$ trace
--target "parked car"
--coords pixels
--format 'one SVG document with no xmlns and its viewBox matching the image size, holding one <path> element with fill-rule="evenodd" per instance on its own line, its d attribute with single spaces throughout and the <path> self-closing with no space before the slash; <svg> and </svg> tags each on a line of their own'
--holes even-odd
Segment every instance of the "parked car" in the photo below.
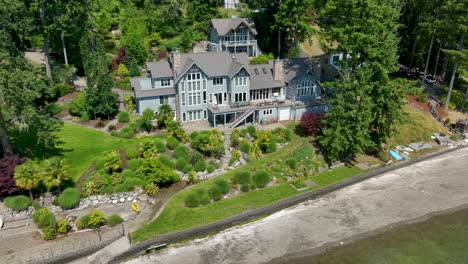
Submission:
<svg viewBox="0 0 468 264">
<path fill-rule="evenodd" d="M 424 82 L 428 84 L 435 84 L 436 82 L 435 78 L 431 75 L 426 75 L 424 78 Z"/>
</svg>

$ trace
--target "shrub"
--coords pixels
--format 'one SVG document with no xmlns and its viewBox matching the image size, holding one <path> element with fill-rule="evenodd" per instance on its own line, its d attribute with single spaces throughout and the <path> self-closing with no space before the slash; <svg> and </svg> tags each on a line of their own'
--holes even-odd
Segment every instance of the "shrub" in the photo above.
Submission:
<svg viewBox="0 0 468 264">
<path fill-rule="evenodd" d="M 226 179 L 222 178 L 218 178 L 214 180 L 214 184 L 219 187 L 220 191 L 224 194 L 227 194 L 229 191 L 229 183 Z"/>
<path fill-rule="evenodd" d="M 67 234 L 70 229 L 70 223 L 66 220 L 62 219 L 57 222 L 57 232 L 61 234 Z"/>
<path fill-rule="evenodd" d="M 169 137 L 173 137 L 177 138 L 180 142 L 185 143 L 189 138 L 189 137 L 186 132 L 182 127 L 181 122 L 172 120 L 170 120 L 166 122 L 166 126 L 167 134 Z"/>
<path fill-rule="evenodd" d="M 41 215 L 38 219 L 37 223 L 36 223 L 39 228 L 49 227 L 53 227 L 55 230 L 56 224 L 56 219 L 52 212 L 46 209 L 48 211 L 45 213 L 41 214 Z M 44 209 L 43 207 L 41 210 Z"/>
<path fill-rule="evenodd" d="M 136 171 L 136 176 L 163 187 L 171 184 L 180 180 L 180 176 L 170 168 L 164 164 L 162 162 L 160 159 L 151 159 L 149 160 L 144 160 L 142 165 Z"/>
<path fill-rule="evenodd" d="M 215 166 L 211 164 L 207 166 L 207 172 L 209 173 L 213 173 L 215 170 Z"/>
<path fill-rule="evenodd" d="M 159 139 L 155 139 L 153 143 L 155 148 L 156 148 L 159 153 L 162 153 L 166 151 L 166 145 Z"/>
<path fill-rule="evenodd" d="M 241 189 L 242 192 L 249 192 L 250 188 L 250 185 L 247 183 L 243 183 L 245 184 L 242 184 L 240 189 Z"/>
<path fill-rule="evenodd" d="M 240 132 L 238 129 L 234 129 L 230 137 L 230 141 L 232 146 L 235 147 L 237 146 L 239 142 Z"/>
<path fill-rule="evenodd" d="M 138 123 L 140 126 L 140 127 L 149 132 L 153 130 L 153 121 L 156 117 L 154 111 L 148 108 L 144 110 L 138 121 Z"/>
<path fill-rule="evenodd" d="M 79 231 L 80 230 L 89 228 L 89 225 L 90 215 L 85 215 L 79 218 L 79 219 L 75 221 L 75 224 Z"/>
<path fill-rule="evenodd" d="M 130 118 L 130 116 L 128 112 L 120 112 L 118 115 L 118 121 L 121 123 L 125 123 L 129 122 Z"/>
<path fill-rule="evenodd" d="M 108 172 L 112 172 L 120 170 L 122 166 L 122 161 L 118 152 L 116 151 L 112 151 L 104 156 L 104 169 Z"/>
<path fill-rule="evenodd" d="M 85 111 L 87 103 L 87 98 L 85 93 L 79 93 L 77 97 L 71 100 L 68 104 L 68 108 L 70 113 L 75 116 L 79 116 L 83 117 L 83 114 L 86 113 Z M 89 114 L 88 116 L 88 121 L 89 119 Z"/>
<path fill-rule="evenodd" d="M 187 194 L 184 200 L 186 206 L 190 208 L 194 208 L 199 206 L 200 202 L 200 198 L 198 192 L 194 191 L 192 191 Z"/>
<path fill-rule="evenodd" d="M 125 127 L 120 130 L 119 137 L 125 138 L 129 139 L 134 137 L 135 133 L 133 129 L 131 128 L 133 127 L 128 126 L 126 127 Z"/>
<path fill-rule="evenodd" d="M 42 236 L 43 240 L 52 240 L 56 238 L 57 234 L 56 228 L 51 226 L 44 226 L 46 227 L 42 228 Z"/>
<path fill-rule="evenodd" d="M 278 128 L 274 129 L 272 133 L 273 133 L 276 138 L 278 142 L 283 143 L 291 141 L 292 137 L 292 134 L 290 130 L 285 128 Z"/>
<path fill-rule="evenodd" d="M 199 180 L 197 175 L 195 171 L 194 172 L 193 170 L 189 172 L 188 175 L 188 182 L 192 184 L 197 183 Z"/>
<path fill-rule="evenodd" d="M 428 94 L 424 93 L 420 95 L 419 95 L 417 99 L 418 102 L 425 103 L 428 101 Z"/>
<path fill-rule="evenodd" d="M 140 167 L 143 161 L 142 159 L 132 159 L 127 162 L 127 164 L 128 168 L 133 171 L 134 171 L 139 167 Z"/>
<path fill-rule="evenodd" d="M 179 141 L 176 138 L 172 137 L 168 137 L 167 142 L 167 147 L 172 150 L 173 150 L 179 145 Z"/>
<path fill-rule="evenodd" d="M 162 162 L 164 164 L 170 168 L 174 169 L 175 168 L 175 164 L 173 160 L 166 154 L 161 154 L 159 157 L 159 158 Z"/>
<path fill-rule="evenodd" d="M 451 140 L 458 141 L 462 139 L 462 137 L 458 134 L 454 133 L 456 134 L 452 134 L 450 137 Z"/>
<path fill-rule="evenodd" d="M 179 171 L 183 171 L 184 168 L 187 164 L 188 166 L 188 163 L 185 158 L 178 158 L 176 162 L 176 167 Z"/>
<path fill-rule="evenodd" d="M 266 147 L 265 152 L 267 153 L 271 153 L 275 152 L 277 148 L 276 146 L 276 142 L 273 140 L 269 142 Z"/>
<path fill-rule="evenodd" d="M 139 153 L 140 154 L 138 149 L 134 147 L 132 147 L 126 150 L 126 155 L 128 159 L 135 159 L 139 157 Z"/>
<path fill-rule="evenodd" d="M 188 173 L 193 170 L 193 168 L 191 164 L 186 164 L 183 168 L 182 172 L 187 173 Z"/>
<path fill-rule="evenodd" d="M 233 178 L 233 182 L 234 184 L 238 184 L 251 183 L 251 176 L 250 172 L 246 171 L 236 171 L 234 174 Z"/>
<path fill-rule="evenodd" d="M 135 177 L 135 175 L 134 171 L 133 171 L 129 169 L 126 169 L 122 171 L 122 175 L 124 179 L 129 178 Z"/>
<path fill-rule="evenodd" d="M 55 115 L 59 114 L 62 110 L 62 108 L 59 104 L 55 103 L 49 103 L 44 109 L 46 113 L 51 115 Z"/>
<path fill-rule="evenodd" d="M 28 208 L 31 204 L 31 200 L 29 197 L 22 195 L 17 195 L 19 196 L 14 196 L 6 197 L 4 200 L 5 206 L 15 211 L 22 211 L 28 209 Z"/>
<path fill-rule="evenodd" d="M 321 116 L 317 114 L 309 112 L 304 112 L 301 118 L 299 125 L 303 131 L 307 134 L 311 134 L 316 133 L 320 130 L 320 126 Z"/>
<path fill-rule="evenodd" d="M 246 136 L 248 132 L 246 129 L 242 129 L 240 132 L 240 136 L 242 137 L 246 137 Z"/>
<path fill-rule="evenodd" d="M 195 131 L 190 134 L 190 139 L 193 140 L 199 135 L 199 132 L 197 131 Z"/>
<path fill-rule="evenodd" d="M 203 191 L 199 193 L 200 197 L 200 204 L 205 205 L 211 202 L 211 198 L 209 194 L 207 193 L 205 189 L 200 189 Z"/>
<path fill-rule="evenodd" d="M 97 228 L 105 224 L 106 222 L 105 216 L 103 212 L 99 210 L 95 209 L 90 213 L 89 218 L 89 227 L 93 228 Z"/>
<path fill-rule="evenodd" d="M 185 158 L 183 159 L 188 159 L 189 155 L 190 155 L 190 151 L 188 147 L 184 145 L 178 145 L 174 150 L 173 154 L 176 159 Z"/>
<path fill-rule="evenodd" d="M 160 190 L 158 186 L 157 185 L 153 183 L 148 183 L 150 184 L 145 185 L 144 189 L 148 196 L 154 197 L 158 195 Z"/>
<path fill-rule="evenodd" d="M 96 162 L 96 167 L 99 169 L 104 169 L 105 167 L 105 157 L 100 157 L 96 160 L 95 164 Z"/>
<path fill-rule="evenodd" d="M 89 113 L 85 111 L 84 111 L 80 113 L 80 122 L 86 122 L 90 120 L 91 118 Z"/>
<path fill-rule="evenodd" d="M 61 83 L 57 83 L 55 86 L 55 88 L 57 92 L 59 97 L 61 97 L 72 92 L 73 92 L 74 88 L 73 86 Z"/>
<path fill-rule="evenodd" d="M 216 129 L 212 129 L 211 131 L 205 132 L 200 133 L 192 142 L 192 146 L 193 148 L 207 156 L 219 158 L 223 156 L 225 152 L 223 135 L 220 131 Z"/>
<path fill-rule="evenodd" d="M 204 160 L 204 155 L 197 151 L 193 151 L 191 152 L 190 152 L 187 159 L 188 159 L 188 160 L 191 164 L 195 164 L 197 161 Z"/>
<path fill-rule="evenodd" d="M 249 153 L 250 149 L 250 144 L 248 140 L 243 139 L 242 141 L 241 139 L 240 146 L 240 150 L 245 153 Z"/>
<path fill-rule="evenodd" d="M 248 127 L 246 128 L 248 132 L 251 137 L 256 138 L 256 130 L 255 126 L 251 125 L 248 125 L 250 126 L 246 126 Z"/>
<path fill-rule="evenodd" d="M 108 216 L 106 220 L 107 224 L 110 226 L 115 226 L 123 222 L 123 220 L 121 216 L 117 214 L 113 214 L 109 216 Z"/>
<path fill-rule="evenodd" d="M 240 159 L 241 155 L 240 151 L 236 150 L 235 149 L 232 153 L 231 157 L 229 161 L 229 166 L 231 166 Z"/>
<path fill-rule="evenodd" d="M 81 194 L 79 190 L 75 188 L 67 188 L 62 192 L 58 198 L 58 205 L 63 209 L 68 210 L 66 209 L 71 209 L 75 207 L 79 204 L 81 196 Z"/>
<path fill-rule="evenodd" d="M 297 169 L 297 159 L 295 158 L 290 158 L 286 160 L 286 163 L 289 167 L 290 168 L 294 170 L 295 169 Z"/>
<path fill-rule="evenodd" d="M 222 192 L 219 186 L 217 185 L 213 185 L 208 191 L 209 194 L 211 198 L 215 201 L 219 201 L 222 197 Z"/>
<path fill-rule="evenodd" d="M 200 160 L 196 162 L 193 167 L 197 172 L 201 172 L 206 170 L 207 165 L 205 160 Z"/>
<path fill-rule="evenodd" d="M 259 188 L 263 188 L 268 185 L 269 181 L 270 183 L 270 178 L 267 172 L 263 170 L 259 170 L 253 175 L 252 179 L 255 184 L 256 187 Z"/>
</svg>

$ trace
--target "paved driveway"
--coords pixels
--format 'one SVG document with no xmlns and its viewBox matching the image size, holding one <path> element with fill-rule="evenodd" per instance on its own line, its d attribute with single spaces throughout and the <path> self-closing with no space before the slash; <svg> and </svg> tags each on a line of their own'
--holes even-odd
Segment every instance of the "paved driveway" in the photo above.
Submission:
<svg viewBox="0 0 468 264">
<path fill-rule="evenodd" d="M 408 221 L 422 217 L 435 212 L 468 205 L 468 147 L 442 156 L 385 174 L 338 191 L 320 198 L 274 214 L 261 220 L 243 226 L 232 228 L 218 234 L 169 248 L 153 254 L 140 257 L 128 262 L 132 264 L 143 263 L 263 263 L 270 262 L 285 263 L 290 256 L 308 256 L 315 253 L 325 245 L 332 246 L 338 245 L 342 241 L 350 241 L 358 235 L 394 224 Z"/>
</svg>

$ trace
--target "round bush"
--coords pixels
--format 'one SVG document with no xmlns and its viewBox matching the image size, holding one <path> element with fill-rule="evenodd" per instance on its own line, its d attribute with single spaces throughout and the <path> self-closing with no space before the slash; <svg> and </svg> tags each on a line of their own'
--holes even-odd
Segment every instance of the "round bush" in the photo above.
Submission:
<svg viewBox="0 0 468 264">
<path fill-rule="evenodd" d="M 247 125 L 247 130 L 250 136 L 254 138 L 256 138 L 256 130 L 255 126 L 251 125 L 249 125 L 248 127 Z"/>
<path fill-rule="evenodd" d="M 206 161 L 204 160 L 198 160 L 194 165 L 194 167 L 195 171 L 200 172 L 205 171 L 207 166 Z"/>
<path fill-rule="evenodd" d="M 249 192 L 250 188 L 250 185 L 247 183 L 245 183 L 241 185 L 241 191 L 244 192 Z"/>
<path fill-rule="evenodd" d="M 40 228 L 49 227 L 53 227 L 55 230 L 56 224 L 56 219 L 52 212 L 50 211 L 48 211 L 48 212 L 42 215 L 41 216 L 38 220 L 37 225 Z"/>
<path fill-rule="evenodd" d="M 244 183 L 250 184 L 251 182 L 251 176 L 250 172 L 246 171 L 236 171 L 234 174 L 233 180 L 234 184 L 246 184 Z"/>
<path fill-rule="evenodd" d="M 293 169 L 297 169 L 297 159 L 295 158 L 290 158 L 286 160 L 286 164 L 292 169 L 295 170 Z"/>
<path fill-rule="evenodd" d="M 277 149 L 275 140 L 271 140 L 266 147 L 266 148 L 265 152 L 268 153 L 272 153 L 276 151 L 276 149 Z"/>
<path fill-rule="evenodd" d="M 70 229 L 70 225 L 68 221 L 63 219 L 62 219 L 57 222 L 57 232 L 61 234 L 67 234 Z"/>
<path fill-rule="evenodd" d="M 51 115 L 56 115 L 62 111 L 62 107 L 59 104 L 55 103 L 50 103 L 44 108 L 45 112 Z"/>
<path fill-rule="evenodd" d="M 193 170 L 193 168 L 191 164 L 186 164 L 188 165 L 185 165 L 182 171 L 182 172 L 187 173 L 188 173 Z"/>
<path fill-rule="evenodd" d="M 198 131 L 195 131 L 191 133 L 190 136 L 191 140 L 194 140 L 196 138 L 198 138 L 196 137 L 200 134 L 199 133 Z"/>
<path fill-rule="evenodd" d="M 123 222 L 123 220 L 121 216 L 117 214 L 113 214 L 109 216 L 108 216 L 106 220 L 107 224 L 110 226 L 115 226 Z"/>
<path fill-rule="evenodd" d="M 58 198 L 58 205 L 63 209 L 68 210 L 66 209 L 71 209 L 75 207 L 79 204 L 81 196 L 81 195 L 78 189 L 72 188 L 67 188 L 66 190 L 62 192 Z"/>
<path fill-rule="evenodd" d="M 135 172 L 129 169 L 126 169 L 122 171 L 122 175 L 124 179 L 135 177 Z"/>
<path fill-rule="evenodd" d="M 138 158 L 140 154 L 137 148 L 133 147 L 130 148 L 126 150 L 127 157 L 129 160 Z"/>
<path fill-rule="evenodd" d="M 139 167 L 142 165 L 143 161 L 142 159 L 132 159 L 127 162 L 128 169 L 132 170 L 133 171 L 134 171 Z"/>
<path fill-rule="evenodd" d="M 187 194 L 184 200 L 187 207 L 192 208 L 198 207 L 200 203 L 200 199 L 199 195 L 196 191 L 192 191 Z"/>
<path fill-rule="evenodd" d="M 215 169 L 214 165 L 210 164 L 209 166 L 208 164 L 207 171 L 208 173 L 212 173 L 216 170 Z"/>
<path fill-rule="evenodd" d="M 176 166 L 177 170 L 182 171 L 183 171 L 184 167 L 189 164 L 188 163 L 186 160 L 187 159 L 182 158 L 178 158 L 176 162 Z"/>
<path fill-rule="evenodd" d="M 172 169 L 174 169 L 175 168 L 175 164 L 173 160 L 166 154 L 161 154 L 159 157 L 160 161 L 165 165 Z"/>
<path fill-rule="evenodd" d="M 106 161 L 104 156 L 99 157 L 96 161 L 96 167 L 99 169 L 104 169 L 105 167 L 105 165 Z"/>
<path fill-rule="evenodd" d="M 75 223 L 76 227 L 80 230 L 89 228 L 89 225 L 90 215 L 85 215 L 76 220 Z"/>
<path fill-rule="evenodd" d="M 5 206 L 13 210 L 18 211 L 22 211 L 28 209 L 28 208 L 31 204 L 32 203 L 30 198 L 26 196 L 22 195 L 17 195 L 19 196 L 11 196 L 4 199 Z"/>
<path fill-rule="evenodd" d="M 223 194 L 227 194 L 229 191 L 229 183 L 226 179 L 222 178 L 218 178 L 214 180 L 214 184 L 219 187 L 219 188 Z"/>
<path fill-rule="evenodd" d="M 130 139 L 128 138 L 133 138 L 135 134 L 135 133 L 132 127 L 128 126 L 123 128 L 122 128 L 119 134 L 119 137 L 125 138 Z"/>
<path fill-rule="evenodd" d="M 240 143 L 240 150 L 245 153 L 249 153 L 250 149 L 250 143 L 246 140 L 242 140 Z"/>
<path fill-rule="evenodd" d="M 173 150 L 179 145 L 179 141 L 177 139 L 173 137 L 169 137 L 167 140 L 167 147 L 172 150 Z"/>
<path fill-rule="evenodd" d="M 215 185 L 213 185 L 208 191 L 209 194 L 211 198 L 215 201 L 217 201 L 221 199 L 222 197 L 222 192 L 219 186 Z"/>
<path fill-rule="evenodd" d="M 182 158 L 187 159 L 189 157 L 190 153 L 190 151 L 188 147 L 184 145 L 178 145 L 174 150 L 173 154 L 176 159 Z"/>
<path fill-rule="evenodd" d="M 202 189 L 203 191 L 200 195 L 200 204 L 205 205 L 211 202 L 211 197 L 209 195 L 206 191 L 207 190 Z"/>
<path fill-rule="evenodd" d="M 99 210 L 95 209 L 90 213 L 89 218 L 89 227 L 93 228 L 97 228 L 105 224 L 106 222 L 105 216 L 103 212 Z"/>
<path fill-rule="evenodd" d="M 166 145 L 159 139 L 155 139 L 153 144 L 154 144 L 155 147 L 159 153 L 162 153 L 166 151 Z"/>
<path fill-rule="evenodd" d="M 43 228 L 42 229 L 42 236 L 43 240 L 52 240 L 56 238 L 57 234 L 56 228 L 51 226 L 47 226 Z"/>
<path fill-rule="evenodd" d="M 263 170 L 259 170 L 253 175 L 252 179 L 254 183 L 257 188 L 264 188 L 271 180 L 267 172 Z"/>
<path fill-rule="evenodd" d="M 240 132 L 240 136 L 242 137 L 246 137 L 246 136 L 248 132 L 246 129 L 242 129 Z"/>
<path fill-rule="evenodd" d="M 129 121 L 130 117 L 130 116 L 128 112 L 120 112 L 118 115 L 118 121 L 121 123 L 127 123 Z"/>
</svg>

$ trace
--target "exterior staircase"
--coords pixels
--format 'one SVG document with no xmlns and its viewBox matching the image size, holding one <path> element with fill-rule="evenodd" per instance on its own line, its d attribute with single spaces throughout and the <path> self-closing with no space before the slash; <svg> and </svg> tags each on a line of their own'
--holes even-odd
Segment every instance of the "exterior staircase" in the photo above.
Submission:
<svg viewBox="0 0 468 264">
<path fill-rule="evenodd" d="M 254 110 L 251 108 L 244 110 L 241 114 L 236 116 L 236 118 L 235 118 L 229 123 L 229 127 L 231 128 L 235 128 L 237 126 L 243 121 L 247 118 L 254 113 Z"/>
</svg>

